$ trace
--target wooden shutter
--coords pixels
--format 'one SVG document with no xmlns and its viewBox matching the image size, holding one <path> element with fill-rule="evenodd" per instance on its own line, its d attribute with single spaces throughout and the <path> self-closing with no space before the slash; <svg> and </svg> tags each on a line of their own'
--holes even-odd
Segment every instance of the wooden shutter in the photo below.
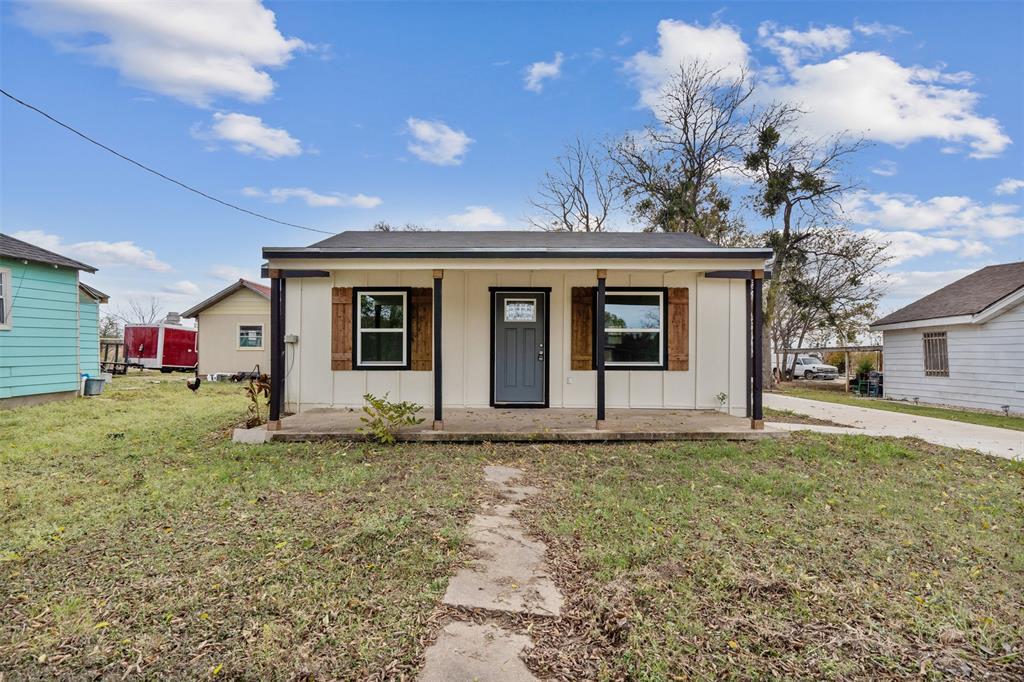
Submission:
<svg viewBox="0 0 1024 682">
<path fill-rule="evenodd" d="M 688 288 L 668 288 L 668 323 L 666 329 L 668 336 L 668 357 L 667 370 L 672 371 L 687 371 L 689 367 L 689 334 L 688 325 L 689 315 Z"/>
<path fill-rule="evenodd" d="M 595 287 L 572 287 L 571 292 L 571 370 L 593 370 L 593 338 L 594 334 L 593 319 L 593 308 Z"/>
<path fill-rule="evenodd" d="M 433 336 L 432 323 L 433 319 L 432 288 L 424 287 L 411 289 L 409 317 L 411 340 L 411 360 L 410 369 L 416 371 L 429 371 L 433 369 L 432 358 L 432 348 Z"/>
<path fill-rule="evenodd" d="M 332 306 L 331 327 L 332 331 L 331 348 L 331 371 L 353 370 L 353 291 L 351 287 L 333 287 L 332 292 Z"/>
</svg>

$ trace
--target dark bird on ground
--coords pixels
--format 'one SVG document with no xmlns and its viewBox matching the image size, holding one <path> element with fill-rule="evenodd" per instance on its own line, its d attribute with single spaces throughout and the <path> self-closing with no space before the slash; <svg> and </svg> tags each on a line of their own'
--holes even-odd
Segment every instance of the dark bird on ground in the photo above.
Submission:
<svg viewBox="0 0 1024 682">
<path fill-rule="evenodd" d="M 186 380 L 186 385 L 191 391 L 196 392 L 199 388 L 201 383 L 201 379 L 198 375 L 194 377 Z"/>
</svg>

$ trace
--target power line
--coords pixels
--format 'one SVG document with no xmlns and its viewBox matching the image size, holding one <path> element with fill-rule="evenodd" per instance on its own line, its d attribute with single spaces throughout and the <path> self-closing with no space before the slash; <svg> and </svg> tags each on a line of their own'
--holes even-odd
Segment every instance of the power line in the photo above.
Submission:
<svg viewBox="0 0 1024 682">
<path fill-rule="evenodd" d="M 167 175 L 127 156 L 98 141 L 52 116 L 39 108 L 20 99 L 5 90 L 0 89 L 0 93 L 17 103 L 31 110 L 91 143 L 124 160 L 148 172 L 172 183 L 180 187 L 224 206 L 260 219 L 286 226 L 313 232 L 332 235 L 336 232 L 284 221 L 253 211 L 216 197 Z"/>
</svg>

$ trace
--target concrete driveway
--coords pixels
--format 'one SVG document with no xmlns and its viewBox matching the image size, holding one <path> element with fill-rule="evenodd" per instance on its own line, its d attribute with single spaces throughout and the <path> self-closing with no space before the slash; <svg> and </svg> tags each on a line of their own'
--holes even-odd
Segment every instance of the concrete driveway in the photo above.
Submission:
<svg viewBox="0 0 1024 682">
<path fill-rule="evenodd" d="M 903 437 L 915 437 L 937 445 L 973 450 L 1009 459 L 1024 460 L 1024 432 L 947 420 L 800 398 L 773 393 L 764 393 L 764 403 L 766 407 L 830 421 L 845 427 L 838 427 L 770 422 L 765 428 L 789 431 L 808 430 L 825 433 L 843 433 L 876 436 Z"/>
</svg>

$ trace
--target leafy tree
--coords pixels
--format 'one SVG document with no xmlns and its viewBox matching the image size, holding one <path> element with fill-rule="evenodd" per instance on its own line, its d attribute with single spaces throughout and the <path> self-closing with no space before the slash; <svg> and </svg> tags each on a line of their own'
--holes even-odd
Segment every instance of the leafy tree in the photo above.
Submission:
<svg viewBox="0 0 1024 682">
<path fill-rule="evenodd" d="M 842 199 L 855 186 L 843 176 L 846 158 L 865 147 L 862 140 L 847 141 L 843 134 L 820 140 L 805 136 L 800 129 L 801 111 L 792 105 L 778 104 L 770 107 L 754 118 L 751 125 L 752 147 L 744 157 L 744 168 L 755 184 L 754 207 L 763 217 L 778 221 L 766 235 L 766 243 L 775 251 L 772 266 L 773 283 L 767 289 L 764 304 L 765 341 L 766 345 L 783 295 L 801 297 L 801 292 L 793 292 L 800 281 L 798 271 L 810 258 L 825 257 L 859 260 L 864 258 L 855 247 L 834 255 L 829 252 L 838 242 L 826 238 L 827 232 L 842 227 Z M 764 372 L 766 384 L 771 385 L 771 364 L 766 351 Z"/>
</svg>

